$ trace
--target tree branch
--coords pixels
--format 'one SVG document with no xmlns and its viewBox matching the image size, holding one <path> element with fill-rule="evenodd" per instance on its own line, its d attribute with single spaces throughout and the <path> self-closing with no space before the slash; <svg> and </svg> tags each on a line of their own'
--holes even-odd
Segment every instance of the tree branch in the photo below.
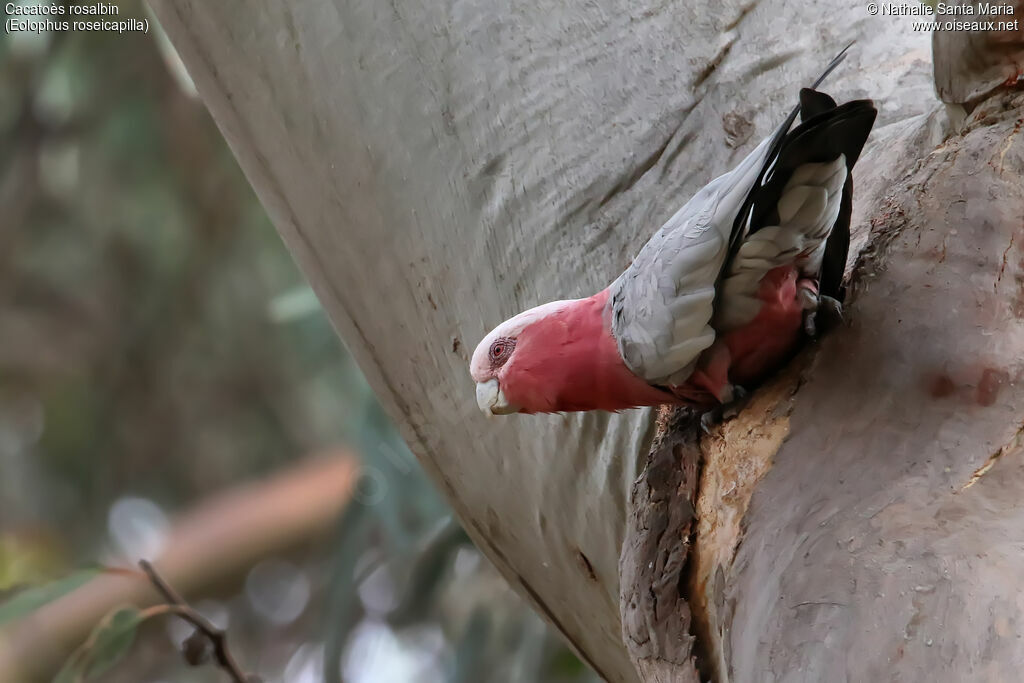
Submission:
<svg viewBox="0 0 1024 683">
<path fill-rule="evenodd" d="M 327 533 L 349 500 L 358 476 L 357 457 L 339 449 L 326 458 L 312 458 L 265 481 L 241 485 L 201 503 L 176 521 L 162 554 L 155 563 L 162 575 L 186 595 L 238 574 L 261 559 Z M 0 669 L 10 680 L 27 681 L 49 678 L 71 650 L 79 644 L 96 622 L 117 605 L 125 602 L 142 605 L 158 603 L 159 593 L 144 574 L 103 574 L 99 577 L 0 631 Z"/>
<path fill-rule="evenodd" d="M 185 656 L 194 664 L 189 655 L 187 643 L 197 634 L 204 636 L 213 647 L 215 660 L 220 667 L 231 676 L 234 683 L 253 683 L 253 677 L 245 673 L 234 658 L 227 644 L 226 632 L 216 626 L 200 613 L 186 603 L 160 575 L 149 561 L 141 560 L 139 564 L 154 586 L 164 597 L 168 604 L 155 606 L 150 610 L 162 610 L 168 614 L 173 614 L 192 624 L 196 629 L 196 633 L 186 641 L 186 649 Z"/>
</svg>

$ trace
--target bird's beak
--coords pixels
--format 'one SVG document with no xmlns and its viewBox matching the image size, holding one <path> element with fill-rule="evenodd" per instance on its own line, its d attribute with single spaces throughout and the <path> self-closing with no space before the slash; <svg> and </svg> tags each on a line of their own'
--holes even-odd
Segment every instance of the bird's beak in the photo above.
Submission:
<svg viewBox="0 0 1024 683">
<path fill-rule="evenodd" d="M 501 389 L 498 379 L 493 378 L 484 382 L 477 383 L 476 391 L 477 403 L 481 410 L 487 415 L 511 414 L 519 411 L 519 407 L 509 403 Z"/>
</svg>

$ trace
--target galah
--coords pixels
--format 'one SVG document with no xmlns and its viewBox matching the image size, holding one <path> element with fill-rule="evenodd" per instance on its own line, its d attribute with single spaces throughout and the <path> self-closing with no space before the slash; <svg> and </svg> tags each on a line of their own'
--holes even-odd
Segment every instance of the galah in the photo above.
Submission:
<svg viewBox="0 0 1024 683">
<path fill-rule="evenodd" d="M 701 188 L 644 246 L 629 267 L 605 289 L 587 298 L 550 302 L 525 311 L 498 325 L 476 346 L 470 368 L 480 408 L 487 414 L 542 413 L 596 410 L 612 411 L 664 404 L 680 404 L 707 411 L 719 410 L 788 361 L 807 333 L 814 334 L 815 313 L 824 302 L 838 308 L 848 248 L 852 197 L 851 173 L 874 123 L 876 111 L 871 100 L 855 100 L 838 106 L 830 96 L 815 90 L 845 55 L 845 49 L 811 87 L 800 90 L 799 103 L 773 135 L 759 144 L 738 166 Z"/>
</svg>

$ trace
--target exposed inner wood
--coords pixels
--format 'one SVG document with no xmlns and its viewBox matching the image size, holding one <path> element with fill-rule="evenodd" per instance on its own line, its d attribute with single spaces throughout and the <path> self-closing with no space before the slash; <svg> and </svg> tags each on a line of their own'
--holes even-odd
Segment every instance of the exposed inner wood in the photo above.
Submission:
<svg viewBox="0 0 1024 683">
<path fill-rule="evenodd" d="M 793 397 L 800 384 L 799 371 L 808 359 L 805 355 L 794 361 L 793 365 L 755 393 L 746 407 L 735 419 L 727 421 L 702 440 L 701 448 L 704 459 L 697 499 L 696 541 L 693 546 L 685 589 L 693 616 L 693 629 L 702 652 L 701 669 L 705 677 L 720 683 L 728 680 L 728 658 L 723 646 L 726 641 L 723 631 L 727 626 L 723 593 L 724 579 L 730 569 L 735 551 L 742 538 L 744 517 L 757 484 L 771 466 L 773 457 L 787 437 Z"/>
<path fill-rule="evenodd" d="M 623 633 L 630 655 L 645 681 L 696 680 L 727 681 L 726 655 L 722 650 L 722 578 L 742 537 L 742 521 L 757 482 L 770 467 L 772 458 L 787 436 L 792 399 L 800 383 L 799 373 L 810 357 L 805 353 L 770 383 L 756 392 L 739 416 L 720 425 L 709 435 L 702 435 L 698 416 L 684 409 L 663 408 L 657 416 L 657 431 L 642 473 L 632 489 L 630 518 L 619 567 Z M 691 542 L 694 536 L 701 540 L 695 547 Z"/>
</svg>

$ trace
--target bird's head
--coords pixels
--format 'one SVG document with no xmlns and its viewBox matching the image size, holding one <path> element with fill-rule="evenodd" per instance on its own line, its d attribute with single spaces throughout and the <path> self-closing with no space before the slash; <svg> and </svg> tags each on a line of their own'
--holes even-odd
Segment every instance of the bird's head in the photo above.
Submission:
<svg viewBox="0 0 1024 683">
<path fill-rule="evenodd" d="M 484 337 L 473 353 L 470 369 L 476 388 L 478 406 L 487 414 L 542 413 L 600 410 L 614 411 L 642 405 L 655 405 L 671 399 L 665 393 L 640 380 L 628 370 L 622 360 L 612 334 L 607 289 L 593 296 L 583 299 L 551 302 L 525 311 L 502 323 Z"/>
<path fill-rule="evenodd" d="M 576 301 L 557 301 L 531 308 L 503 322 L 484 337 L 475 350 L 471 360 L 471 374 L 477 385 L 476 394 L 479 407 L 487 414 L 509 414 L 519 412 L 553 412 L 557 410 L 547 378 L 569 332 L 565 313 Z"/>
</svg>

